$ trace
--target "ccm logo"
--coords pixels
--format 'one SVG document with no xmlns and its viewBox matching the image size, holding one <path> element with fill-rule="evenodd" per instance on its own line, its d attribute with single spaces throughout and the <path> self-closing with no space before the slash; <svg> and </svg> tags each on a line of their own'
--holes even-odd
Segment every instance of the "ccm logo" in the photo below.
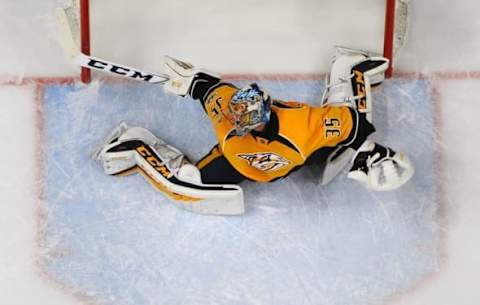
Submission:
<svg viewBox="0 0 480 305">
<path fill-rule="evenodd" d="M 148 148 L 143 145 L 136 149 L 139 154 L 144 157 L 147 162 L 159 172 L 163 176 L 167 178 L 170 174 L 170 172 L 148 149 Z"/>
<path fill-rule="evenodd" d="M 136 79 L 140 79 L 149 82 L 153 79 L 155 75 L 149 74 L 145 74 L 145 75 L 138 71 L 125 67 L 108 63 L 93 59 L 89 59 L 87 65 L 92 68 L 100 70 L 107 70 L 113 73 L 124 76 L 130 77 Z"/>
<path fill-rule="evenodd" d="M 364 74 L 361 72 L 354 70 L 355 77 L 354 80 L 354 87 L 356 91 L 355 95 L 361 97 L 359 98 L 357 106 L 359 110 L 365 110 L 367 107 L 366 95 L 365 84 Z"/>
</svg>

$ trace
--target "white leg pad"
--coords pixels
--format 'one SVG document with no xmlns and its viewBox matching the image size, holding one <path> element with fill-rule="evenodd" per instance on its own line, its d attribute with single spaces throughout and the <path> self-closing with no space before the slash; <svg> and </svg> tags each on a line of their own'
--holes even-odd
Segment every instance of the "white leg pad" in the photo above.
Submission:
<svg viewBox="0 0 480 305">
<path fill-rule="evenodd" d="M 195 213 L 213 215 L 239 215 L 244 213 L 243 189 L 236 185 L 214 185 L 201 183 L 199 170 L 192 168 L 196 166 L 187 163 L 182 165 L 179 169 L 169 168 L 166 163 L 161 160 L 161 155 L 149 147 L 144 146 L 137 149 L 136 160 L 141 172 L 150 183 L 157 189 L 169 197 L 175 205 Z"/>
<path fill-rule="evenodd" d="M 365 52 L 341 47 L 337 47 L 332 65 L 331 72 L 327 79 L 327 85 L 322 98 L 324 105 L 341 106 L 349 106 L 355 108 L 360 112 L 366 114 L 368 120 L 372 123 L 372 113 L 371 86 L 381 83 L 384 79 L 386 70 L 389 63 L 388 59 Z"/>
<path fill-rule="evenodd" d="M 135 151 L 124 151 L 126 152 L 121 152 L 109 153 L 105 154 L 101 159 L 104 171 L 106 174 L 113 175 L 120 173 L 132 168 L 136 165 L 135 155 Z"/>
<path fill-rule="evenodd" d="M 325 167 L 322 172 L 319 180 L 321 185 L 325 185 L 331 182 L 346 166 L 346 165 L 350 163 L 352 159 L 355 154 L 355 150 L 351 148 L 347 148 L 347 149 L 340 153 L 339 154 L 339 149 L 331 154 L 327 159 Z"/>
<path fill-rule="evenodd" d="M 355 64 L 359 63 L 367 58 L 367 55 L 363 52 L 341 47 L 336 47 L 330 72 L 326 80 L 327 87 L 324 93 L 323 101 L 327 104 L 336 104 L 340 106 L 355 106 L 348 100 L 353 96 L 353 92 L 351 84 L 351 79 L 353 76 L 351 72 L 352 68 Z"/>
<path fill-rule="evenodd" d="M 361 63 L 367 59 L 373 61 L 383 62 L 383 63 L 365 72 L 365 77 L 368 78 L 369 85 L 376 85 L 382 82 L 385 77 L 384 73 L 388 67 L 389 60 L 377 54 L 370 53 L 365 51 L 357 50 L 341 47 L 336 47 L 330 74 L 327 77 L 327 87 L 323 99 L 324 103 L 344 103 L 353 97 L 354 97 L 353 91 L 351 86 L 352 72 L 352 68 L 356 65 Z"/>
<path fill-rule="evenodd" d="M 244 213 L 243 191 L 238 185 L 207 185 L 202 183 L 199 170 L 194 165 L 190 164 L 179 150 L 167 144 L 142 127 L 129 127 L 123 123 L 113 131 L 102 146 L 94 153 L 94 158 L 102 162 L 105 172 L 111 175 L 120 174 L 127 171 L 129 172 L 136 171 L 143 175 L 155 188 L 170 198 L 177 206 L 196 213 L 214 215 L 238 215 Z"/>
</svg>

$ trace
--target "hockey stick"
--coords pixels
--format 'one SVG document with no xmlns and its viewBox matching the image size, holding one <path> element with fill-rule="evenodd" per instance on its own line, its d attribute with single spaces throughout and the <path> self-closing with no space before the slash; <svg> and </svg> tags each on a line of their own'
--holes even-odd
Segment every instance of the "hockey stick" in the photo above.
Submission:
<svg viewBox="0 0 480 305">
<path fill-rule="evenodd" d="M 152 73 L 144 71 L 138 69 L 115 63 L 84 54 L 80 51 L 75 41 L 69 19 L 64 8 L 58 8 L 56 12 L 57 22 L 59 27 L 61 44 L 69 59 L 73 61 L 76 65 L 87 68 L 97 70 L 116 75 L 117 76 L 129 78 L 154 84 L 165 84 L 170 78 L 167 74 L 159 73 Z"/>
</svg>

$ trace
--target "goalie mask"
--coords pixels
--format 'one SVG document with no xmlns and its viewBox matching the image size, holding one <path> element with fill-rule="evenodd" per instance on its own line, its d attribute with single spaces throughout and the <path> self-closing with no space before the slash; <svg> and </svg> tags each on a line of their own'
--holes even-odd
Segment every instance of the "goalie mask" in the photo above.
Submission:
<svg viewBox="0 0 480 305">
<path fill-rule="evenodd" d="M 262 125 L 269 122 L 271 110 L 270 111 L 271 102 L 271 97 L 260 89 L 257 84 L 252 84 L 242 89 L 241 89 L 234 94 L 228 106 L 228 118 L 235 127 L 235 131 L 238 136 L 242 136 Z"/>
</svg>

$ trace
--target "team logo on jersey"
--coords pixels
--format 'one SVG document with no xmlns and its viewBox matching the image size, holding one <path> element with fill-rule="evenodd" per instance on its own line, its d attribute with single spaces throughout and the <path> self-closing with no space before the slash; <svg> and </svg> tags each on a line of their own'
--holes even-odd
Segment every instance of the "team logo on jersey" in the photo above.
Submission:
<svg viewBox="0 0 480 305">
<path fill-rule="evenodd" d="M 247 153 L 243 154 L 237 154 L 238 157 L 242 159 L 248 161 L 249 165 L 266 172 L 270 172 L 278 170 L 290 164 L 290 161 L 274 153 Z"/>
</svg>

